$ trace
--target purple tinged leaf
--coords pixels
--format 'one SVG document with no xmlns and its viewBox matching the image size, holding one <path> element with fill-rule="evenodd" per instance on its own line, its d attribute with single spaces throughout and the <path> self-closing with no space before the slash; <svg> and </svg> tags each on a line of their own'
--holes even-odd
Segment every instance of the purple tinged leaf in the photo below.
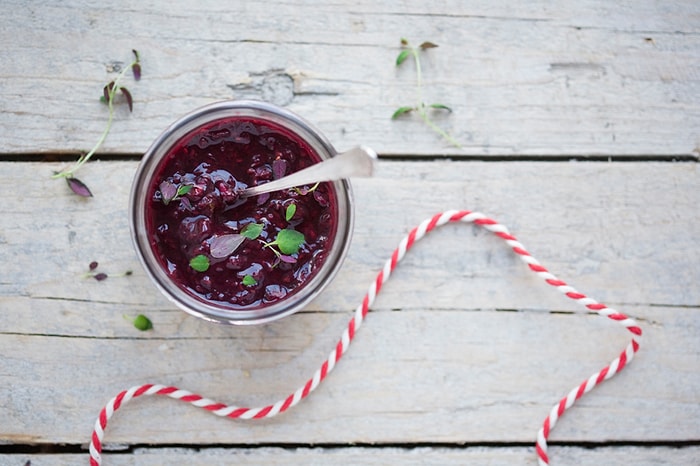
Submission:
<svg viewBox="0 0 700 466">
<path fill-rule="evenodd" d="M 238 234 L 227 234 L 225 235 L 217 236 L 210 242 L 210 255 L 214 258 L 225 258 L 232 254 L 243 242 L 246 238 L 245 236 Z"/>
<path fill-rule="evenodd" d="M 91 271 L 95 270 L 98 266 L 99 265 L 97 261 L 92 261 L 89 265 L 89 270 Z"/>
<path fill-rule="evenodd" d="M 419 47 L 424 50 L 432 48 L 437 48 L 438 46 L 438 45 L 428 41 L 424 42 L 419 46 Z"/>
<path fill-rule="evenodd" d="M 141 67 L 139 63 L 136 63 L 132 65 L 132 69 L 133 75 L 135 80 L 138 81 L 141 79 Z"/>
<path fill-rule="evenodd" d="M 105 273 L 98 273 L 94 275 L 93 278 L 98 281 L 102 281 L 108 278 L 108 275 Z"/>
<path fill-rule="evenodd" d="M 104 103 L 108 103 L 109 101 L 110 88 L 109 85 L 114 83 L 112 83 L 105 85 L 103 88 L 103 93 L 102 100 Z"/>
<path fill-rule="evenodd" d="M 282 178 L 286 174 L 287 166 L 287 161 L 283 159 L 277 159 L 273 161 L 272 166 L 273 178 L 278 179 Z"/>
<path fill-rule="evenodd" d="M 130 112 L 133 112 L 133 101 L 131 93 L 124 87 L 120 87 L 120 90 L 125 97 L 127 101 L 127 102 Z"/>
<path fill-rule="evenodd" d="M 66 180 L 69 187 L 74 193 L 80 196 L 85 197 L 91 197 L 93 196 L 91 192 L 87 186 L 82 182 L 76 178 L 72 177 L 67 177 Z"/>
<path fill-rule="evenodd" d="M 183 208 L 188 211 L 192 211 L 193 209 L 192 205 L 189 199 L 190 198 L 185 197 L 180 199 L 180 204 L 182 207 Z"/>
<path fill-rule="evenodd" d="M 286 263 L 293 264 L 297 262 L 297 259 L 289 255 L 281 254 L 280 253 L 279 258 L 281 261 Z"/>
<path fill-rule="evenodd" d="M 159 186 L 159 187 L 164 205 L 168 205 L 170 201 L 174 199 L 177 194 L 177 189 L 176 185 L 168 181 L 163 181 Z"/>
<path fill-rule="evenodd" d="M 261 205 L 268 201 L 270 197 L 270 193 L 264 193 L 257 196 L 257 205 Z"/>
</svg>

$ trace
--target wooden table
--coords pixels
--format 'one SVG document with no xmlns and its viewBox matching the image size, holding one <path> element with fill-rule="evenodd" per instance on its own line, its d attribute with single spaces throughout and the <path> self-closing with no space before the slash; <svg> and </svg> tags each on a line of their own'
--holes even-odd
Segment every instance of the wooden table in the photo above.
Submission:
<svg viewBox="0 0 700 466">
<path fill-rule="evenodd" d="M 437 2 L 349 1 L 331 2 L 142 2 L 41 2 L 6 0 L 0 6 L 0 199 L 0 464 L 43 466 L 88 464 L 86 448 L 98 412 L 119 390 L 149 382 L 178 386 L 226 403 L 253 407 L 279 400 L 305 382 L 329 354 L 377 271 L 406 232 L 428 216 L 449 209 L 476 209 L 507 225 L 544 265 L 585 293 L 637 319 L 644 331 L 641 350 L 627 369 L 586 396 L 560 420 L 552 434 L 549 452 L 553 464 L 700 464 L 700 214 L 700 5 L 697 1 Z M 550 409 L 570 389 L 610 362 L 629 341 L 629 333 L 609 320 L 586 312 L 542 282 L 498 239 L 475 225 L 457 224 L 442 227 L 415 246 L 384 287 L 349 351 L 311 397 L 281 416 L 259 421 L 226 420 L 166 397 L 139 398 L 115 414 L 105 434 L 105 465 L 304 464 L 537 464 L 533 439 Z M 323 295 L 304 311 L 269 325 L 242 328 L 212 325 L 189 316 L 163 298 L 142 271 L 131 244 L 126 213 L 130 184 L 140 156 L 167 125 L 186 112 L 212 101 L 241 98 L 266 100 L 287 107 L 315 123 L 341 151 L 363 142 L 381 155 L 374 179 L 353 181 L 358 216 L 351 251 L 340 274 Z M 118 104 L 112 130 L 95 159 L 75 174 L 93 189 L 94 198 L 79 198 L 50 176 L 94 145 L 106 125 L 107 109 L 98 99 L 104 86 L 130 61 L 132 47 L 142 54 L 142 81 L 124 80 L 134 97 L 133 114 Z M 410 61 L 395 67 L 401 37 L 440 45 L 422 53 L 423 99 L 451 106 L 453 113 L 435 112 L 434 121 L 462 144 L 453 147 L 411 114 L 392 122 L 393 110 L 416 101 L 415 69 Z M 133 269 L 133 275 L 98 281 L 83 276 L 92 260 L 110 275 Z M 139 332 L 123 317 L 143 313 L 153 321 L 153 331 Z"/>
</svg>

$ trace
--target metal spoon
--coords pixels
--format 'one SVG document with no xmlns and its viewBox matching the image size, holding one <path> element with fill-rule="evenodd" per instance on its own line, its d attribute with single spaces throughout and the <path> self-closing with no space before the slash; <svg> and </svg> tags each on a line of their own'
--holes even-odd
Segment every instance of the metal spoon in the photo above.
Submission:
<svg viewBox="0 0 700 466">
<path fill-rule="evenodd" d="M 377 157 L 376 151 L 364 146 L 359 146 L 301 170 L 271 182 L 244 189 L 239 197 L 244 198 L 302 185 L 325 181 L 330 181 L 353 177 L 368 177 L 372 175 L 374 163 Z"/>
</svg>

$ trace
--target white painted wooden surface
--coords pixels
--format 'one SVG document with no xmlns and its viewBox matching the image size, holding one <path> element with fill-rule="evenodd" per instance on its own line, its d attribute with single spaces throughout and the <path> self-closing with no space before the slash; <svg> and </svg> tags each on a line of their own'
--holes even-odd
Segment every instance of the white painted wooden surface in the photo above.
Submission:
<svg viewBox="0 0 700 466">
<path fill-rule="evenodd" d="M 351 448 L 342 449 L 307 448 L 213 449 L 197 451 L 185 449 L 136 449 L 133 455 L 112 455 L 108 457 L 109 464 L 115 466 L 154 466 L 180 464 L 192 466 L 229 465 L 286 465 L 325 466 L 332 464 L 355 465 L 385 465 L 392 464 L 410 465 L 461 466 L 467 464 L 494 466 L 504 466 L 533 464 L 533 448 L 498 448 L 473 447 L 455 448 L 417 448 L 411 449 L 389 448 Z M 671 448 L 663 447 L 650 448 L 640 447 L 592 448 L 560 447 L 554 446 L 549 450 L 560 464 L 627 466 L 631 464 L 639 466 L 689 465 L 696 464 L 700 454 L 700 447 Z M 85 462 L 83 457 L 76 455 L 34 455 L 30 454 L 0 455 L 1 464 L 9 466 L 25 466 L 27 460 L 31 461 L 31 466 L 71 466 Z"/>
<path fill-rule="evenodd" d="M 85 200 L 69 194 L 63 183 L 47 179 L 56 164 L 4 162 L 5 173 L 24 187 L 26 195 L 3 207 L 3 282 L 0 354 L 4 355 L 0 398 L 12 401 L 4 412 L 4 438 L 20 443 L 82 444 L 100 407 L 121 389 L 147 382 L 173 384 L 231 404 L 267 404 L 287 395 L 309 377 L 334 345 L 366 287 L 405 231 L 431 213 L 453 207 L 490 206 L 488 213 L 505 223 L 550 269 L 584 291 L 640 319 L 646 334 L 641 352 L 628 371 L 598 389 L 560 422 L 551 438 L 561 441 L 692 441 L 698 438 L 698 300 L 697 233 L 698 172 L 696 163 L 554 163 L 380 162 L 376 178 L 355 182 L 358 218 L 355 237 L 346 266 L 332 286 L 308 311 L 268 326 L 245 328 L 216 327 L 187 316 L 165 301 L 143 276 L 130 245 L 126 220 L 127 190 L 137 162 L 97 162 L 86 167 L 82 177 L 95 186 L 95 199 Z M 324 384 L 300 406 L 276 419 L 253 423 L 226 421 L 169 399 L 138 400 L 119 412 L 109 427 L 107 442 L 121 444 L 316 443 L 529 442 L 552 404 L 570 388 L 610 361 L 628 341 L 627 333 L 608 320 L 580 313 L 550 313 L 577 309 L 533 275 L 498 240 L 469 225 L 449 225 L 418 243 L 384 288 L 373 311 L 346 358 Z M 109 273 L 134 269 L 135 275 L 98 282 L 80 277 L 94 259 Z M 140 334 L 122 317 L 143 311 L 154 321 L 155 331 Z M 2 184 L 0 198 L 12 198 L 17 184 Z M 417 185 L 425 192 L 415 200 Z M 682 274 L 668 269 L 672 262 Z"/>
<path fill-rule="evenodd" d="M 550 453 L 554 464 L 697 464 L 700 419 L 700 252 L 700 177 L 697 162 L 671 163 L 670 158 L 697 159 L 700 143 L 700 4 L 691 1 L 665 2 L 432 2 L 428 5 L 382 1 L 340 2 L 213 2 L 121 2 L 115 7 L 75 0 L 52 4 L 6 0 L 0 9 L 0 295 L 0 465 L 60 466 L 86 462 L 85 448 L 98 410 L 121 389 L 147 382 L 174 384 L 230 404 L 255 405 L 277 401 L 305 382 L 332 349 L 368 285 L 403 235 L 422 219 L 447 208 L 479 210 L 502 222 L 552 271 L 589 295 L 638 319 L 645 333 L 641 350 L 629 368 L 585 398 L 555 426 Z M 628 341 L 628 334 L 609 320 L 585 313 L 530 273 L 499 239 L 472 225 L 448 225 L 418 243 L 386 285 L 347 355 L 316 392 L 284 416 L 257 422 L 223 420 L 171 399 L 138 399 L 119 411 L 107 429 L 108 464 L 535 464 L 533 437 L 551 406 L 572 387 L 608 363 Z M 374 179 L 356 181 L 357 220 L 351 253 L 336 280 L 306 311 L 271 325 L 248 328 L 217 327 L 184 315 L 158 294 L 138 265 L 128 236 L 127 197 L 138 154 L 175 118 L 201 104 L 228 98 L 263 98 L 293 109 L 318 125 L 341 150 L 365 142 L 384 155 Z M 96 193 L 90 200 L 77 198 L 49 175 L 94 143 L 105 125 L 106 109 L 97 101 L 102 87 L 129 58 L 132 47 L 142 52 L 144 75 L 139 84 L 127 81 L 136 101 L 133 115 L 120 108 L 102 153 L 133 156 L 129 160 L 88 163 L 78 174 Z M 441 44 L 424 55 L 425 99 L 450 104 L 455 112 L 436 121 L 463 142 L 461 150 L 449 146 L 414 119 L 390 121 L 394 108 L 412 103 L 414 69 L 393 67 L 401 36 Z M 93 259 L 109 274 L 134 269 L 134 275 L 99 282 L 81 277 Z M 154 331 L 138 333 L 124 317 L 146 313 L 155 323 Z M 589 156 L 635 158 L 638 162 L 554 162 Z M 459 156 L 498 157 L 488 162 L 459 160 Z M 66 153 L 66 162 L 46 161 Z"/>
<path fill-rule="evenodd" d="M 366 0 L 347 2 L 222 1 L 174 2 L 131 0 L 114 5 L 77 0 L 54 2 L 4 0 L 0 6 L 0 137 L 4 152 L 25 154 L 87 151 L 102 131 L 107 111 L 98 100 L 103 85 L 116 75 L 112 71 L 131 59 L 131 48 L 139 49 L 143 58 L 143 80 L 130 86 L 136 101 L 133 116 L 121 109 L 104 151 L 114 153 L 141 153 L 172 120 L 202 104 L 229 98 L 261 98 L 284 104 L 315 122 L 341 150 L 362 142 L 385 154 L 428 154 L 598 156 L 697 156 L 700 145 L 700 4 L 696 0 L 613 2 L 598 0 L 557 2 L 401 2 Z M 446 103 L 454 108 L 453 114 L 435 118 L 465 146 L 459 150 L 443 142 L 415 119 L 391 121 L 389 117 L 397 107 L 415 103 L 415 72 L 409 64 L 397 70 L 394 64 L 401 36 L 418 43 L 428 39 L 441 46 L 424 54 L 425 101 Z"/>
</svg>

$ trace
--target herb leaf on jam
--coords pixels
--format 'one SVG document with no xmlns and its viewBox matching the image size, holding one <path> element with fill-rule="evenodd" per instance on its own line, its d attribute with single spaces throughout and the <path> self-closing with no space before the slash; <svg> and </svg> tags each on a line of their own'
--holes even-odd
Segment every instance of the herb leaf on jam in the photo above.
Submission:
<svg viewBox="0 0 700 466">
<path fill-rule="evenodd" d="M 292 203 L 286 208 L 285 215 L 285 220 L 289 222 L 293 217 L 296 212 L 297 206 L 296 208 L 296 204 Z"/>
<path fill-rule="evenodd" d="M 256 223 L 249 223 L 241 230 L 240 234 L 245 237 L 253 240 L 258 238 L 263 231 L 264 225 Z"/>
<path fill-rule="evenodd" d="M 243 243 L 246 238 L 245 236 L 238 234 L 228 234 L 214 237 L 210 244 L 210 253 L 213 258 L 224 258 L 230 255 Z"/>
<path fill-rule="evenodd" d="M 175 184 L 168 181 L 163 181 L 159 186 L 162 201 L 164 205 L 168 205 L 171 201 L 179 199 L 191 191 L 193 185 L 182 185 L 176 186 Z"/>
<path fill-rule="evenodd" d="M 271 249 L 279 256 L 281 254 L 290 256 L 297 253 L 300 247 L 305 240 L 303 233 L 287 228 L 279 231 L 275 240 L 269 243 L 265 243 L 265 247 L 277 246 L 279 251 L 273 248 Z"/>
<path fill-rule="evenodd" d="M 206 255 L 201 254 L 192 258 L 189 263 L 190 267 L 195 270 L 199 272 L 204 272 L 208 270 L 210 265 L 210 262 Z"/>
<path fill-rule="evenodd" d="M 242 284 L 246 286 L 252 286 L 258 283 L 257 282 L 255 279 L 255 278 L 250 275 L 245 275 L 242 280 Z"/>
</svg>

